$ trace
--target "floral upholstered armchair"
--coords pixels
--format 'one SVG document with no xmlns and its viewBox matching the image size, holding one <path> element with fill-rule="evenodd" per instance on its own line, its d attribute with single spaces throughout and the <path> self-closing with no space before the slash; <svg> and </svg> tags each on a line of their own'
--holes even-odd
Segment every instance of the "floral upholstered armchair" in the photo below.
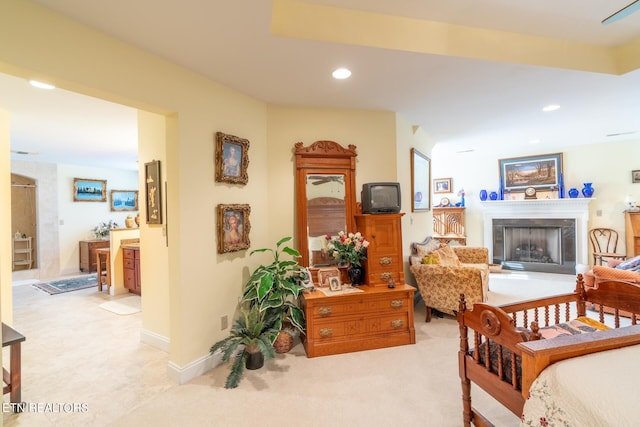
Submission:
<svg viewBox="0 0 640 427">
<path fill-rule="evenodd" d="M 421 295 L 426 305 L 426 321 L 430 322 L 432 309 L 454 316 L 458 308 L 460 294 L 464 293 L 466 301 L 470 304 L 486 301 L 489 288 L 489 264 L 488 249 L 483 247 L 451 246 L 445 245 L 434 239 L 429 238 L 423 242 L 411 244 L 410 269 L 416 280 Z"/>
</svg>

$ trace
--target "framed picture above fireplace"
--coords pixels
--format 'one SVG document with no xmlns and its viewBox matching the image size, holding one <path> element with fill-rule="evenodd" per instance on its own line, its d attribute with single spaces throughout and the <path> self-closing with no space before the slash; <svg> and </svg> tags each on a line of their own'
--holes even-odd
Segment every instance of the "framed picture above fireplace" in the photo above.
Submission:
<svg viewBox="0 0 640 427">
<path fill-rule="evenodd" d="M 549 190 L 558 189 L 563 171 L 563 157 L 562 153 L 554 153 L 542 155 L 502 159 L 498 159 L 499 165 L 500 181 L 502 186 L 505 191 L 516 192 L 524 192 L 526 188 L 533 187 L 538 190 Z"/>
</svg>

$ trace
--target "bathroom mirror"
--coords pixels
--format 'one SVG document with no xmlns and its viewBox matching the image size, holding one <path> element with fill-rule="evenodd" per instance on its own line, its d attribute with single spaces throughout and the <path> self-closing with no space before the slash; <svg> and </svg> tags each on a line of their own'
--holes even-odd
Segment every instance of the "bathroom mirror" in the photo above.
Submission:
<svg viewBox="0 0 640 427">
<path fill-rule="evenodd" d="M 310 267 L 326 266 L 335 262 L 323 250 L 326 235 L 336 236 L 339 231 L 349 232 L 355 230 L 354 216 L 356 203 L 355 188 L 355 169 L 356 147 L 350 144 L 348 149 L 333 141 L 317 141 L 306 148 L 301 141 L 295 144 L 296 169 L 296 188 L 297 248 L 302 255 L 301 264 Z"/>
</svg>

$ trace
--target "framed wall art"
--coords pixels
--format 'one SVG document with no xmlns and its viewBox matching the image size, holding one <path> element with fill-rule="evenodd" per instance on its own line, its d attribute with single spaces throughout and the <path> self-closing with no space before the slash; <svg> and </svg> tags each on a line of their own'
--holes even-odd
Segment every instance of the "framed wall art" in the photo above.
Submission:
<svg viewBox="0 0 640 427">
<path fill-rule="evenodd" d="M 413 147 L 411 150 L 411 181 L 412 203 L 412 211 L 429 211 L 431 206 L 430 175 L 430 158 L 421 153 Z"/>
<path fill-rule="evenodd" d="M 504 191 L 519 192 L 523 192 L 527 187 L 532 187 L 538 190 L 550 190 L 558 188 L 563 170 L 563 157 L 562 153 L 544 154 L 543 155 L 502 159 L 498 160 L 499 164 L 500 182 Z"/>
<path fill-rule="evenodd" d="M 155 160 L 145 164 L 145 184 L 146 206 L 146 220 L 147 224 L 162 224 L 162 195 L 161 174 L 160 161 Z"/>
<path fill-rule="evenodd" d="M 79 202 L 106 202 L 106 189 L 107 181 L 105 180 L 74 178 L 74 201 Z"/>
<path fill-rule="evenodd" d="M 221 132 L 216 132 L 216 139 L 215 161 L 216 167 L 216 181 L 245 185 L 248 181 L 248 169 L 249 159 L 248 155 L 249 145 L 249 140 L 226 134 Z"/>
<path fill-rule="evenodd" d="M 451 193 L 452 191 L 452 178 L 437 178 L 439 179 L 434 179 L 433 182 L 434 193 Z"/>
<path fill-rule="evenodd" d="M 251 210 L 249 204 L 219 204 L 217 207 L 217 231 L 218 253 L 224 253 L 245 250 L 250 247 L 249 233 L 251 228 L 249 215 Z"/>
<path fill-rule="evenodd" d="M 632 183 L 640 183 L 640 170 L 633 170 L 632 173 Z"/>
<path fill-rule="evenodd" d="M 134 211 L 138 210 L 138 190 L 111 190 L 110 194 L 111 196 L 111 211 Z"/>
</svg>

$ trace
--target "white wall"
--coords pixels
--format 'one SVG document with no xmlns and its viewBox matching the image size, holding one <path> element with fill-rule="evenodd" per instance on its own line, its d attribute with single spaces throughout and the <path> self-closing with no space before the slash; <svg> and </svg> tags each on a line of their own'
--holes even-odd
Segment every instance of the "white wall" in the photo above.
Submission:
<svg viewBox="0 0 640 427">
<path fill-rule="evenodd" d="M 573 146 L 562 150 L 565 188 L 576 187 L 579 191 L 585 182 L 592 182 L 595 189 L 594 199 L 589 205 L 590 214 L 589 227 L 604 226 L 614 228 L 624 237 L 624 199 L 627 194 L 631 194 L 640 200 L 640 184 L 631 184 L 631 171 L 640 169 L 640 140 L 621 142 L 610 142 L 598 144 Z M 476 147 L 475 151 L 466 153 L 449 153 L 442 147 L 436 146 L 433 151 L 432 168 L 433 178 L 453 178 L 453 192 L 449 194 L 439 194 L 434 197 L 434 204 L 443 196 L 447 196 L 453 201 L 458 201 L 457 193 L 460 188 L 464 188 L 466 193 L 466 227 L 469 245 L 484 245 L 482 215 L 479 200 L 479 193 L 481 189 L 498 191 L 499 185 L 498 159 L 514 157 L 545 154 L 559 152 L 551 149 L 530 148 L 528 152 L 514 151 L 497 154 L 490 148 Z M 624 251 L 622 241 L 619 245 L 619 250 Z"/>
</svg>

